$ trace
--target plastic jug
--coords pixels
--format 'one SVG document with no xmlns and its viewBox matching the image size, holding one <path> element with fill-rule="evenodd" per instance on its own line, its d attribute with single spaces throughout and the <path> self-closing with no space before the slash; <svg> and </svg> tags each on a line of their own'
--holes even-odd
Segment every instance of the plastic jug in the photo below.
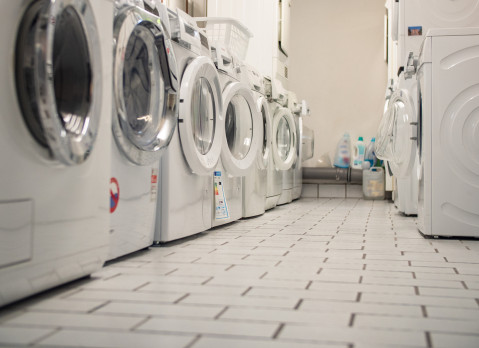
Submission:
<svg viewBox="0 0 479 348">
<path fill-rule="evenodd" d="M 375 138 L 373 137 L 367 147 L 365 153 L 365 162 L 363 166 L 363 169 L 367 169 L 374 166 L 376 162 L 375 147 Z M 366 164 L 368 161 L 369 165 Z"/>
<path fill-rule="evenodd" d="M 350 165 L 351 156 L 350 143 L 350 136 L 348 133 L 344 133 L 344 134 L 340 140 L 337 145 L 336 153 L 334 161 L 334 165 L 335 167 L 344 168 L 348 168 Z"/>
<path fill-rule="evenodd" d="M 373 200 L 375 199 L 380 200 L 384 199 L 385 195 L 385 188 L 384 169 L 381 167 L 373 167 L 368 170 L 363 170 L 363 195 L 365 199 L 369 199 Z"/>
<path fill-rule="evenodd" d="M 354 150 L 354 154 L 352 167 L 356 169 L 362 169 L 363 164 L 365 156 L 365 145 L 363 141 L 363 137 L 359 137 L 357 142 L 355 143 Z"/>
</svg>

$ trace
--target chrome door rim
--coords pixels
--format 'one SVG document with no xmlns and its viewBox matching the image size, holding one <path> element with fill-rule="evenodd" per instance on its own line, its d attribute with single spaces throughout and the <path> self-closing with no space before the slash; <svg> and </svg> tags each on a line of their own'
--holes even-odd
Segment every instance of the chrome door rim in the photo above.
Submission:
<svg viewBox="0 0 479 348">
<path fill-rule="evenodd" d="M 177 123 L 177 83 L 175 79 L 177 75 L 175 70 L 171 75 L 170 71 L 176 66 L 169 62 L 175 59 L 174 54 L 163 31 L 159 18 L 138 7 L 128 6 L 122 8 L 115 18 L 114 33 L 114 70 L 113 75 L 114 99 L 115 105 L 112 120 L 112 131 L 116 143 L 126 157 L 132 162 L 139 165 L 147 165 L 158 161 L 172 139 Z M 163 94 L 163 106 L 159 105 L 152 112 L 160 114 L 163 122 L 154 139 L 146 145 L 137 145 L 130 135 L 123 90 L 124 56 L 128 43 L 133 32 L 141 24 L 150 31 L 155 43 L 155 47 L 160 63 L 161 75 L 165 84 L 164 89 L 160 90 L 160 86 L 155 84 L 154 96 L 159 98 L 159 94 Z"/>
<path fill-rule="evenodd" d="M 82 163 L 88 158 L 92 151 L 97 136 L 100 120 L 102 101 L 101 59 L 98 32 L 92 8 L 88 0 L 39 0 L 31 4 L 26 10 L 19 29 L 16 52 L 16 66 L 17 92 L 20 106 L 27 124 L 37 142 L 47 149 L 51 157 L 67 165 L 74 165 Z M 90 77 L 89 100 L 89 109 L 86 115 L 79 117 L 75 114 L 61 115 L 58 109 L 54 85 L 54 50 L 56 25 L 61 21 L 61 16 L 67 10 L 73 10 L 81 25 L 89 58 L 88 65 Z"/>
</svg>

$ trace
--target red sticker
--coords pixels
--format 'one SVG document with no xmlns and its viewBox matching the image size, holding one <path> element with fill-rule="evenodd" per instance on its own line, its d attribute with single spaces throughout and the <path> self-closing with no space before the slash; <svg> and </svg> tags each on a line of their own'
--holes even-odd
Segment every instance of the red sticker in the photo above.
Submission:
<svg viewBox="0 0 479 348">
<path fill-rule="evenodd" d="M 158 181 L 158 176 L 154 174 L 152 174 L 151 177 L 151 182 L 152 184 L 156 184 Z"/>
<path fill-rule="evenodd" d="M 116 178 L 112 177 L 110 181 L 110 213 L 113 213 L 116 209 L 118 205 L 120 196 L 120 192 L 118 180 Z"/>
</svg>

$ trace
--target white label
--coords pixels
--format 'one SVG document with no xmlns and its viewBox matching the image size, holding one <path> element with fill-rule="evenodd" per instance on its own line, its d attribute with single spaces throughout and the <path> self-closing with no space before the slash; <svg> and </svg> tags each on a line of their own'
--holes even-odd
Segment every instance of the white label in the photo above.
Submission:
<svg viewBox="0 0 479 348">
<path fill-rule="evenodd" d="M 215 220 L 221 220 L 229 218 L 229 213 L 225 196 L 223 183 L 221 171 L 214 171 L 214 184 L 215 206 Z"/>
</svg>

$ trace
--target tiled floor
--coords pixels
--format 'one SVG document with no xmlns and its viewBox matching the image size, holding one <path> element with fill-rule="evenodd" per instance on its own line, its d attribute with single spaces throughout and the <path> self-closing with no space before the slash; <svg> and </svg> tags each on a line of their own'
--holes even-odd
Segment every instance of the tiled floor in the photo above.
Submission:
<svg viewBox="0 0 479 348">
<path fill-rule="evenodd" d="M 260 217 L 242 221 L 160 248 L 154 248 L 109 265 L 89 279 L 79 281 L 0 311 L 0 346 L 125 347 L 186 347 L 190 348 L 237 347 L 279 348 L 340 347 L 479 347 L 479 242 L 468 240 L 443 240 L 425 239 L 417 232 L 414 219 L 399 215 L 391 203 L 350 199 L 303 199 L 297 202 L 277 208 Z"/>
</svg>

